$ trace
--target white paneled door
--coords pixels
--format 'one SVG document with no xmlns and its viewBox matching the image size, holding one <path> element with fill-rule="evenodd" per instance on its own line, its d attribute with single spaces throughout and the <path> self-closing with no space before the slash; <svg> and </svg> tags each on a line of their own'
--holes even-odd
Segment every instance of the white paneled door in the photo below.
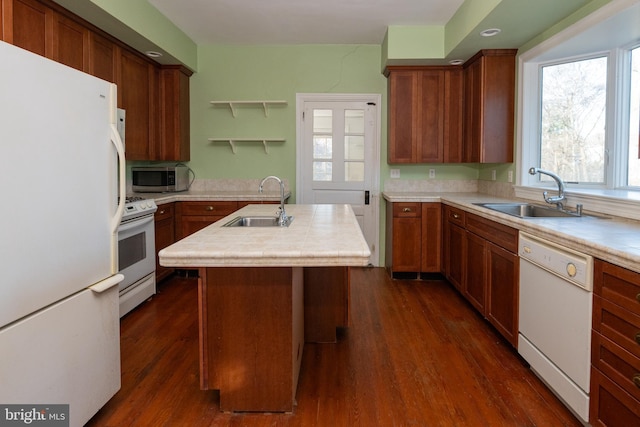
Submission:
<svg viewBox="0 0 640 427">
<path fill-rule="evenodd" d="M 379 117 L 380 95 L 356 94 L 297 94 L 298 121 L 297 126 L 297 188 L 296 197 L 297 203 L 318 204 L 351 204 L 372 253 L 370 261 L 373 265 L 378 265 L 379 215 Z"/>
</svg>

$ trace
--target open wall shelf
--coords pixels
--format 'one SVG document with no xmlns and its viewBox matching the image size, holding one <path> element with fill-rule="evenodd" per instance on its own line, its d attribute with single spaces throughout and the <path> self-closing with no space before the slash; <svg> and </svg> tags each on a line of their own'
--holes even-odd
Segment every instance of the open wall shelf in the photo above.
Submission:
<svg viewBox="0 0 640 427">
<path fill-rule="evenodd" d="M 273 138 L 209 138 L 208 140 L 212 142 L 221 142 L 228 143 L 233 153 L 236 154 L 237 148 L 235 143 L 250 142 L 260 142 L 263 144 L 266 155 L 269 153 L 269 143 L 281 143 L 285 141 L 285 139 Z"/>
<path fill-rule="evenodd" d="M 248 100 L 246 101 L 209 101 L 213 105 L 226 105 L 229 107 L 234 118 L 237 117 L 237 106 L 242 105 L 258 106 L 262 106 L 264 110 L 265 117 L 268 117 L 268 107 L 278 105 L 287 105 L 287 101 L 281 100 Z"/>
</svg>

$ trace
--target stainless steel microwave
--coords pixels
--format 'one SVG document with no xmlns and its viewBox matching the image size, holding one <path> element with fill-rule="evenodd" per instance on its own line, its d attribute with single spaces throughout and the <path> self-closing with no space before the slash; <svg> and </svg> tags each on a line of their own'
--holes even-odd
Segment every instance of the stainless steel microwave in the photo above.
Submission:
<svg viewBox="0 0 640 427">
<path fill-rule="evenodd" d="M 182 165 L 176 166 L 133 167 L 132 168 L 132 190 L 135 192 L 176 192 L 189 190 L 189 167 Z"/>
</svg>

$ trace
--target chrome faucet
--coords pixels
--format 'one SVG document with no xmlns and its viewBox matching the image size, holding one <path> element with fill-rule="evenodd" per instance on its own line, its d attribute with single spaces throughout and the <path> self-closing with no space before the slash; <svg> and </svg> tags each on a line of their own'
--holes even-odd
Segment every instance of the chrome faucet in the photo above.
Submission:
<svg viewBox="0 0 640 427">
<path fill-rule="evenodd" d="M 282 180 L 276 176 L 268 176 L 263 178 L 259 186 L 259 193 L 263 193 L 263 189 L 264 183 L 270 179 L 274 179 L 279 183 L 280 187 L 281 196 L 280 205 L 280 210 L 278 218 L 278 225 L 282 226 L 286 226 L 292 220 L 292 216 L 287 216 L 285 210 L 285 193 L 284 184 Z"/>
<path fill-rule="evenodd" d="M 548 192 L 546 191 L 543 192 L 543 196 L 545 201 L 550 204 L 555 204 L 559 210 L 563 210 L 563 201 L 566 200 L 565 191 L 565 185 L 561 178 L 557 175 L 553 173 L 539 168 L 531 167 L 529 170 L 529 174 L 534 175 L 537 173 L 547 175 L 554 179 L 558 186 L 558 195 L 552 197 L 548 196 Z"/>
</svg>

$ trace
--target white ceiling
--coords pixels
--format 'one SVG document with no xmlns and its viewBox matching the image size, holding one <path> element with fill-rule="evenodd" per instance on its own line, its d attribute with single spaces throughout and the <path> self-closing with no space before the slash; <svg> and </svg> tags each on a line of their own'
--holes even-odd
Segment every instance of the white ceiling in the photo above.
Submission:
<svg viewBox="0 0 640 427">
<path fill-rule="evenodd" d="M 393 25 L 445 25 L 465 0 L 179 0 L 150 0 L 148 1 L 198 44 L 381 44 L 388 26 Z"/>
</svg>

